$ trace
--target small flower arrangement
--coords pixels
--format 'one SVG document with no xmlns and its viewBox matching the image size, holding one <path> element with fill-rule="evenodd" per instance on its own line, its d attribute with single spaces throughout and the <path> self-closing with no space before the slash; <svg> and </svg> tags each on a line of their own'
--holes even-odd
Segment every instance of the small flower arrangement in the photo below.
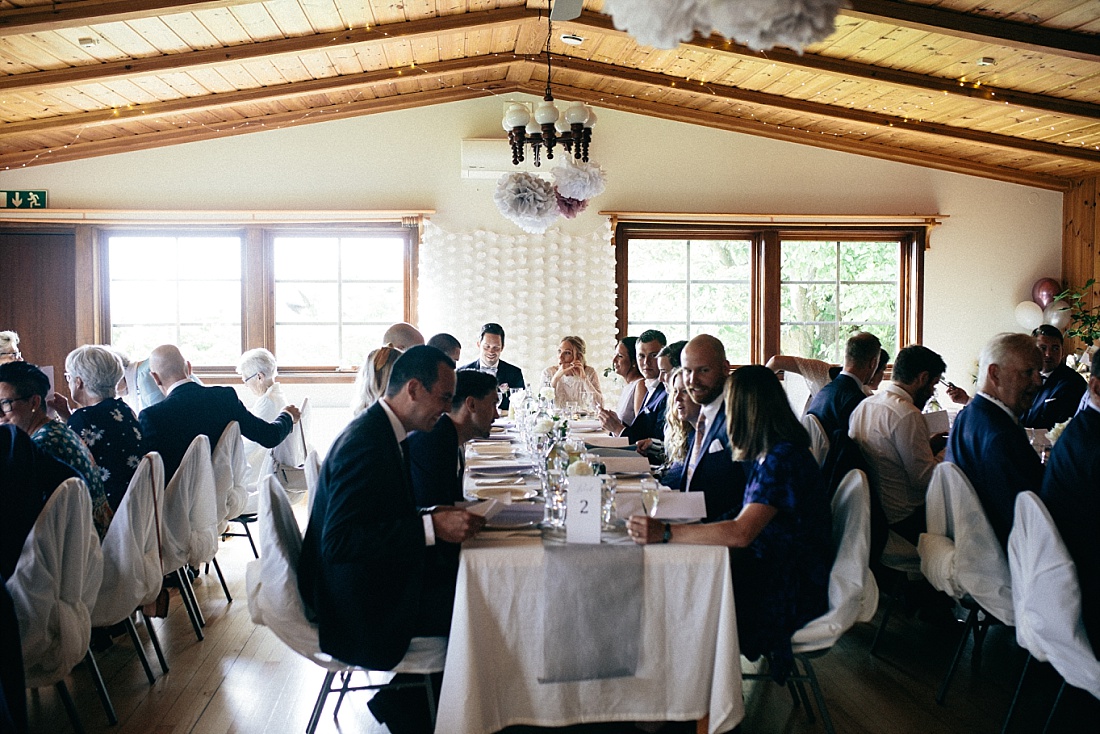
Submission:
<svg viewBox="0 0 1100 734">
<path fill-rule="evenodd" d="M 1063 422 L 1055 424 L 1052 428 L 1047 431 L 1046 436 L 1052 446 L 1053 446 L 1062 434 L 1072 418 Z"/>
</svg>

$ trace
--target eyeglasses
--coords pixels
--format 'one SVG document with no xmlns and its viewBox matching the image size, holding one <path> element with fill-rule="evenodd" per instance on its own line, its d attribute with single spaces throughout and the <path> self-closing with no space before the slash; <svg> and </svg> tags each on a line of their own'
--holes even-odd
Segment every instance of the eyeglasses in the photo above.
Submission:
<svg viewBox="0 0 1100 734">
<path fill-rule="evenodd" d="M 13 412 L 13 405 L 18 402 L 29 400 L 31 396 L 9 399 L 0 399 L 0 413 L 7 415 Z"/>
<path fill-rule="evenodd" d="M 244 383 L 248 383 L 248 382 L 263 373 L 257 372 L 248 377 L 244 377 L 243 380 Z M 67 374 L 66 377 L 68 377 Z"/>
</svg>

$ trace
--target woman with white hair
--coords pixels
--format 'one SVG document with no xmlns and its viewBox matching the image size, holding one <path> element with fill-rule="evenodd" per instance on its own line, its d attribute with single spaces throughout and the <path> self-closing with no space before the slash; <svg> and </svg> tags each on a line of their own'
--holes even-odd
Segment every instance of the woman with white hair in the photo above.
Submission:
<svg viewBox="0 0 1100 734">
<path fill-rule="evenodd" d="M 70 352 L 65 362 L 65 377 L 72 399 L 82 407 L 74 411 L 68 419 L 68 426 L 80 437 L 95 459 L 111 509 L 116 511 L 141 459 L 148 450 L 134 412 L 117 394 L 117 386 L 123 375 L 123 365 L 117 354 L 106 346 L 84 345 Z"/>
<path fill-rule="evenodd" d="M 236 369 L 243 382 L 257 399 L 248 410 L 255 415 L 266 422 L 273 422 L 286 406 L 287 402 L 280 383 L 276 382 L 278 371 L 276 358 L 268 349 L 256 348 L 247 351 L 240 356 Z M 270 449 L 248 439 L 244 439 L 245 455 L 250 467 L 248 483 L 255 483 L 259 478 Z"/>
<path fill-rule="evenodd" d="M 22 356 L 18 346 L 20 341 L 17 332 L 8 330 L 10 331 L 0 331 L 0 364 L 15 361 L 22 361 Z"/>
</svg>

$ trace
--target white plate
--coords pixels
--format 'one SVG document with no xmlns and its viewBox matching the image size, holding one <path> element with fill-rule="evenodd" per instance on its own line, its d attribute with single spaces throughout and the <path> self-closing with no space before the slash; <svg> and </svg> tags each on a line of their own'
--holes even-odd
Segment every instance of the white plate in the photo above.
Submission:
<svg viewBox="0 0 1100 734">
<path fill-rule="evenodd" d="M 537 491 L 533 488 L 529 488 L 519 485 L 511 487 L 483 487 L 472 490 L 469 495 L 478 499 L 501 499 L 506 493 L 510 493 L 512 501 L 520 501 L 537 496 Z"/>
<path fill-rule="evenodd" d="M 489 476 L 512 475 L 518 476 L 530 473 L 533 469 L 532 464 L 518 464 L 510 461 L 510 463 L 469 465 L 469 471 L 472 476 Z"/>
</svg>

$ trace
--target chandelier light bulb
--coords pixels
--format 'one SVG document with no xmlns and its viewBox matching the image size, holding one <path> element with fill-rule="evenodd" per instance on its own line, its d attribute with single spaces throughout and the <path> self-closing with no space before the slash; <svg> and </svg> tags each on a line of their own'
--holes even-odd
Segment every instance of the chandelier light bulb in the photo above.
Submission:
<svg viewBox="0 0 1100 734">
<path fill-rule="evenodd" d="M 547 100 L 538 104 L 535 110 L 535 120 L 540 126 L 557 122 L 560 116 L 560 112 L 552 101 Z"/>
<path fill-rule="evenodd" d="M 530 114 L 525 106 L 517 103 L 510 106 L 505 115 L 503 121 L 503 126 L 505 130 L 510 130 L 516 127 L 526 127 L 530 120 Z"/>
<path fill-rule="evenodd" d="M 585 128 L 589 129 L 593 127 L 597 120 L 597 116 L 595 110 L 589 106 L 587 118 L 584 124 Z"/>
<path fill-rule="evenodd" d="M 567 123 L 571 125 L 576 124 L 584 124 L 587 120 L 589 116 L 589 108 L 582 103 L 576 102 L 569 106 L 565 113 L 565 119 Z"/>
</svg>

